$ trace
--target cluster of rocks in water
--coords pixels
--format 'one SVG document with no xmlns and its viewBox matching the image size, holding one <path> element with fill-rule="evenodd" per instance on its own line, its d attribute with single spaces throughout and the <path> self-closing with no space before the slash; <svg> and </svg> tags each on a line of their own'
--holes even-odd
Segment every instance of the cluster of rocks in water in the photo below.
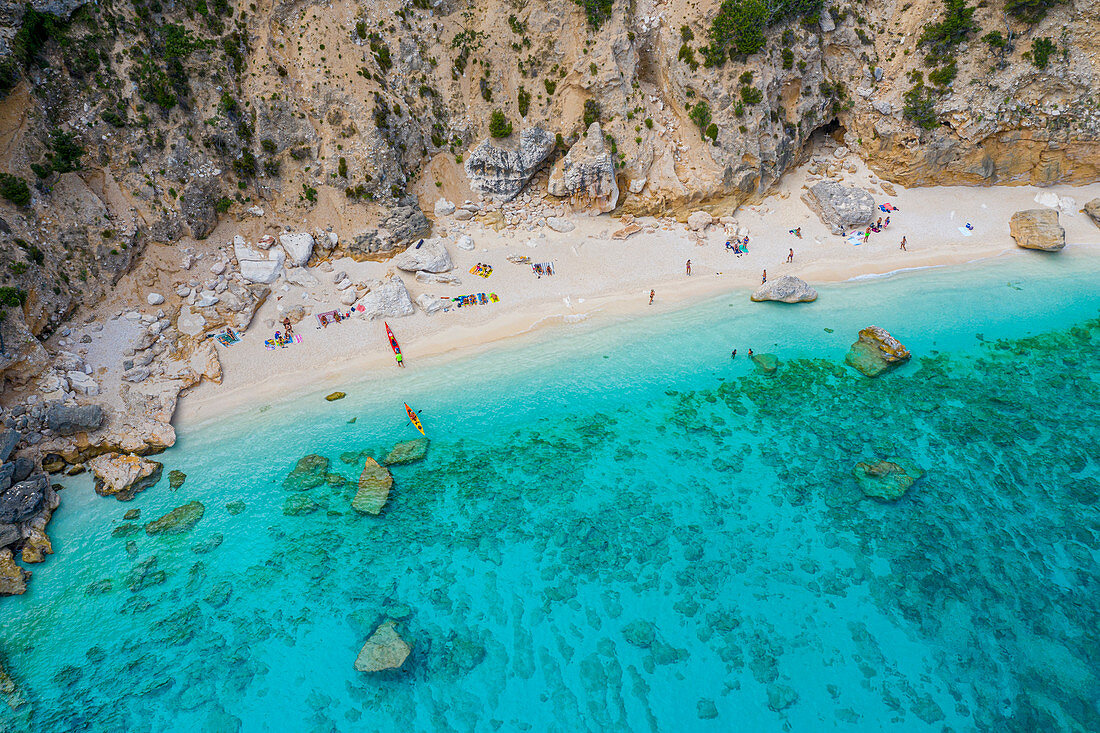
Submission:
<svg viewBox="0 0 1100 733">
<path fill-rule="evenodd" d="M 17 555 L 24 563 L 39 563 L 54 551 L 45 531 L 46 526 L 60 502 L 55 488 L 47 476 L 32 459 L 24 456 L 12 457 L 12 452 L 19 439 L 19 433 L 10 428 L 0 430 L 0 595 L 13 595 L 25 592 L 30 573 L 14 562 Z"/>
</svg>

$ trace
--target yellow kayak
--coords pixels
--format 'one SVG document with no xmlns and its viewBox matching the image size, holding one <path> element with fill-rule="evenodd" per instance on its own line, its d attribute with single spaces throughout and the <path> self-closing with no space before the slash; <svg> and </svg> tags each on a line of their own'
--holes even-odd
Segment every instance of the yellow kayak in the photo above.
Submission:
<svg viewBox="0 0 1100 733">
<path fill-rule="evenodd" d="M 418 416 L 407 403 L 404 403 L 408 416 L 414 426 L 422 435 L 426 435 L 421 422 Z"/>
</svg>

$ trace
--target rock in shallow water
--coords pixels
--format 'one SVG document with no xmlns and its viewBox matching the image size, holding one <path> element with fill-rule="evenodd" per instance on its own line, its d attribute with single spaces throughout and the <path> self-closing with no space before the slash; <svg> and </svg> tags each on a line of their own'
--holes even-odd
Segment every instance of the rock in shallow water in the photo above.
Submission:
<svg viewBox="0 0 1100 733">
<path fill-rule="evenodd" d="M 133 454 L 106 453 L 89 460 L 86 465 L 95 475 L 95 491 L 102 496 L 113 496 L 121 501 L 132 500 L 135 494 L 157 482 L 161 476 L 162 464 Z"/>
<path fill-rule="evenodd" d="M 426 437 L 397 444 L 387 455 L 383 461 L 383 465 L 407 464 L 421 460 L 425 457 L 429 441 Z"/>
<path fill-rule="evenodd" d="M 853 344 L 845 358 L 845 362 L 868 377 L 876 377 L 888 369 L 910 359 L 912 354 L 895 338 L 884 329 L 876 326 L 870 326 L 860 331 L 858 340 Z"/>
<path fill-rule="evenodd" d="M 766 353 L 764 354 L 753 354 L 752 360 L 756 368 L 762 373 L 771 375 L 777 372 L 779 361 L 777 355 Z"/>
<path fill-rule="evenodd" d="M 329 466 L 328 458 L 314 454 L 309 454 L 300 459 L 295 467 L 283 482 L 283 488 L 289 491 L 306 491 L 324 483 Z"/>
<path fill-rule="evenodd" d="M 376 629 L 366 642 L 360 651 L 355 661 L 355 669 L 364 672 L 374 672 L 401 667 L 411 652 L 411 648 L 397 633 L 394 621 L 386 621 Z"/>
<path fill-rule="evenodd" d="M 359 512 L 375 515 L 379 514 L 384 507 L 393 484 L 393 480 L 389 471 L 380 465 L 372 458 L 368 457 L 365 461 L 365 465 L 359 480 L 357 493 L 352 502 L 352 508 Z"/>
<path fill-rule="evenodd" d="M 169 534 L 181 534 L 191 530 L 204 515 L 205 509 L 204 505 L 198 501 L 193 501 L 174 509 L 163 516 L 145 525 L 145 530 L 148 535 Z"/>
<path fill-rule="evenodd" d="M 901 498 L 912 484 L 924 475 L 923 471 L 910 461 L 900 458 L 891 458 L 873 462 L 858 462 L 852 472 L 864 496 L 883 502 L 891 502 Z"/>
</svg>

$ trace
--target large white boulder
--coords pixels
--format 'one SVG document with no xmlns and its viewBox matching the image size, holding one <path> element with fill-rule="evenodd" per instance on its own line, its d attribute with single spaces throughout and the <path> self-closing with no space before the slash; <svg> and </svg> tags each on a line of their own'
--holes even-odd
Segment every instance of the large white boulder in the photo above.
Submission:
<svg viewBox="0 0 1100 733">
<path fill-rule="evenodd" d="M 436 215 L 441 216 L 448 216 L 455 212 L 456 205 L 444 198 L 439 198 L 435 204 L 434 209 Z"/>
<path fill-rule="evenodd" d="M 265 253 L 244 245 L 234 244 L 234 251 L 242 277 L 249 282 L 268 284 L 275 282 L 283 271 L 283 265 L 287 257 L 281 249 L 273 248 Z"/>
<path fill-rule="evenodd" d="M 355 308 L 358 312 L 360 306 L 364 307 L 361 314 L 370 319 L 405 316 L 414 314 L 413 303 L 403 282 L 397 275 L 392 276 L 375 286 L 355 303 Z"/>
<path fill-rule="evenodd" d="M 307 232 L 293 233 L 280 235 L 279 241 L 286 253 L 287 260 L 292 266 L 299 267 L 306 265 L 312 253 L 315 242 L 313 236 Z"/>
<path fill-rule="evenodd" d="M 818 295 L 815 289 L 799 278 L 791 275 L 785 275 L 763 284 L 754 291 L 750 297 L 753 302 L 772 301 L 787 303 L 810 302 L 816 299 Z"/>
<path fill-rule="evenodd" d="M 445 272 L 453 269 L 453 264 L 446 248 L 442 241 L 437 239 L 430 239 L 409 248 L 395 257 L 393 263 L 397 268 L 409 272 L 425 271 L 434 273 Z"/>
<path fill-rule="evenodd" d="M 424 293 L 417 297 L 416 303 L 426 314 L 431 315 L 443 309 L 443 304 L 441 298 L 432 294 Z"/>
</svg>

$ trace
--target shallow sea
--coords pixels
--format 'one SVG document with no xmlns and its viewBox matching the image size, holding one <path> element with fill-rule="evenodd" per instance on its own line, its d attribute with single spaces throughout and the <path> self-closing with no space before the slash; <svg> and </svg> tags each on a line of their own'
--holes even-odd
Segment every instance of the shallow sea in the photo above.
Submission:
<svg viewBox="0 0 1100 733">
<path fill-rule="evenodd" d="M 86 477 L 70 479 L 49 530 L 57 554 L 37 566 L 27 595 L 0 600 L 0 654 L 27 703 L 0 713 L 0 730 L 755 731 L 1100 730 L 1100 610 L 1100 260 L 1092 248 L 1051 256 L 1027 252 L 962 268 L 932 269 L 825 287 L 813 305 L 750 304 L 742 291 L 677 311 L 631 318 L 603 317 L 538 333 L 480 355 L 402 372 L 391 368 L 346 385 L 347 398 L 330 404 L 317 395 L 257 405 L 230 419 L 182 428 L 177 446 L 162 455 L 166 477 L 128 504 L 95 496 Z M 418 408 L 432 442 L 424 462 L 393 468 L 395 486 L 382 516 L 361 516 L 349 508 L 364 455 L 382 458 L 394 443 L 418 437 L 404 416 L 403 400 Z M 873 381 L 842 365 L 859 327 L 885 326 L 914 352 L 913 361 Z M 925 474 L 892 504 L 864 498 L 851 472 L 857 461 L 910 460 Z M 400 670 L 369 674 L 352 667 L 365 638 L 388 617 L 414 650 Z M 181 537 L 126 535 L 124 512 L 141 509 L 140 524 L 195 499 L 206 506 L 203 520 Z M 299 459 L 311 453 L 329 460 L 325 481 L 301 493 L 283 487 Z M 780 359 L 776 375 L 760 374 L 745 357 L 748 348 Z M 169 489 L 169 469 L 188 474 L 182 488 Z"/>
</svg>

